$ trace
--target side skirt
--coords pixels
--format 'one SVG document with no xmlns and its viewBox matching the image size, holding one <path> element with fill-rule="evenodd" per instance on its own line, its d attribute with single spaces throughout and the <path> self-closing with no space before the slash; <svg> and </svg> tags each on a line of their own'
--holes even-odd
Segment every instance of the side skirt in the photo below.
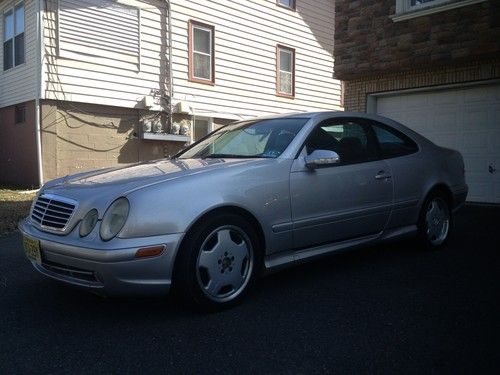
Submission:
<svg viewBox="0 0 500 375">
<path fill-rule="evenodd" d="M 274 272 L 284 268 L 303 263 L 330 254 L 362 247 L 366 245 L 395 240 L 413 236 L 417 233 L 417 225 L 411 225 L 403 227 L 388 230 L 376 234 L 334 243 L 317 246 L 309 248 L 283 252 L 271 255 L 265 257 L 264 262 L 266 272 Z"/>
</svg>

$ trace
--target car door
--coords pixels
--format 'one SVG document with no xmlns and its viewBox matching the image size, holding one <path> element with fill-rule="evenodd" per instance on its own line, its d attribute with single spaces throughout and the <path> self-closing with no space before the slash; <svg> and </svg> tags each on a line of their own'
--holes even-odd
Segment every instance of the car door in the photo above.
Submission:
<svg viewBox="0 0 500 375">
<path fill-rule="evenodd" d="M 392 228 L 405 226 L 414 224 L 419 214 L 419 203 L 422 198 L 422 194 L 425 189 L 425 185 L 427 180 L 424 176 L 428 175 L 427 164 L 423 162 L 422 157 L 418 152 L 418 146 L 414 141 L 404 134 L 379 122 L 371 121 L 370 124 L 378 141 L 380 158 L 385 160 L 390 167 L 392 175 L 394 194 L 392 211 L 390 221 L 386 228 Z"/>
<path fill-rule="evenodd" d="M 379 160 L 376 140 L 370 126 L 355 120 L 334 118 L 322 122 L 316 126 L 307 139 L 299 155 L 292 165 L 290 181 L 292 216 L 295 248 L 301 248 L 379 233 L 383 230 L 390 216 L 393 196 L 393 188 L 390 167 L 384 160 Z M 305 157 L 315 150 L 328 150 L 336 152 L 339 156 L 339 163 L 327 167 L 311 169 L 306 166 Z"/>
</svg>

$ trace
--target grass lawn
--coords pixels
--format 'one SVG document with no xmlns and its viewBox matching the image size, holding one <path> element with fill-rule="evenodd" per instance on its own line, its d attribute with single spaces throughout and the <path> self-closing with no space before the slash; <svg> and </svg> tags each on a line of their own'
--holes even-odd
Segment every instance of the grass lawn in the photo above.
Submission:
<svg viewBox="0 0 500 375">
<path fill-rule="evenodd" d="M 28 215 L 32 200 L 36 193 L 27 193 L 20 190 L 12 190 L 0 188 L 0 236 L 13 231 L 17 229 L 17 225 L 20 220 Z"/>
</svg>

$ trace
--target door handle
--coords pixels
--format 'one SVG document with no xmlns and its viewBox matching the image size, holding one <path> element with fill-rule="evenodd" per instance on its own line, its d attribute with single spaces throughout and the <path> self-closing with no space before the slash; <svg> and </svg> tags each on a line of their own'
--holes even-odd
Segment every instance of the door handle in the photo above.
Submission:
<svg viewBox="0 0 500 375">
<path fill-rule="evenodd" d="M 391 176 L 390 174 L 385 172 L 386 171 L 380 171 L 375 175 L 375 179 L 378 180 L 386 180 L 391 178 Z"/>
</svg>

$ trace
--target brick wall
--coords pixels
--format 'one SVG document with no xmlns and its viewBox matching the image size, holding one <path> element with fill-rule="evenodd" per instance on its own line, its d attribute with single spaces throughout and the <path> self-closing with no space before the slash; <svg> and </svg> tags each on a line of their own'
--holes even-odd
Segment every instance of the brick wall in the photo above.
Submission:
<svg viewBox="0 0 500 375">
<path fill-rule="evenodd" d="M 452 66 L 414 70 L 405 73 L 387 74 L 380 74 L 367 78 L 345 81 L 345 89 L 344 104 L 346 110 L 364 112 L 367 110 L 366 106 L 367 98 L 369 94 L 391 91 L 455 84 L 474 82 L 496 79 L 500 79 L 500 59 L 496 59 L 482 62 L 476 62 Z"/>
<path fill-rule="evenodd" d="M 394 22 L 388 17 L 395 13 L 395 0 L 336 0 L 335 37 L 335 74 L 338 79 L 349 80 L 383 73 L 407 71 L 417 68 L 434 67 L 494 58 L 500 55 L 500 1 L 493 0 L 403 21 Z"/>
<path fill-rule="evenodd" d="M 16 186 L 28 188 L 38 187 L 38 174 L 36 144 L 35 109 L 35 101 L 20 104 L 17 106 L 24 107 L 26 116 L 24 122 L 15 124 L 15 106 L 9 106 L 0 109 L 0 184 L 8 186 Z"/>
</svg>

